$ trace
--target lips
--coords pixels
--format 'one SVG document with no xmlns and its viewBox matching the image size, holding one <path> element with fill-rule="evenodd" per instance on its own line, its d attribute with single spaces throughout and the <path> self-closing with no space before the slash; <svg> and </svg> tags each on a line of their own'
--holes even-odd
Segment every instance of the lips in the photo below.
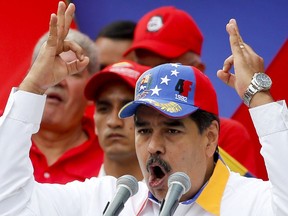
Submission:
<svg viewBox="0 0 288 216">
<path fill-rule="evenodd" d="M 59 102 L 63 102 L 63 98 L 59 95 L 61 94 L 53 93 L 48 93 L 47 96 L 47 100 L 52 101 Z"/>
<path fill-rule="evenodd" d="M 118 133 L 112 133 L 107 136 L 109 139 L 118 139 L 123 138 L 123 135 Z"/>
<path fill-rule="evenodd" d="M 57 101 L 62 101 L 62 98 L 57 94 L 50 94 L 46 96 L 48 97 L 46 98 L 50 99 L 59 100 Z"/>
</svg>

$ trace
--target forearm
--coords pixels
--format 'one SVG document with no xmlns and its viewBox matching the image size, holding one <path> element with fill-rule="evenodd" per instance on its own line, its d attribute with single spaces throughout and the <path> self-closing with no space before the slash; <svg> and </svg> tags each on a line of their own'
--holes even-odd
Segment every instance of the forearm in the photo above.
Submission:
<svg viewBox="0 0 288 216">
<path fill-rule="evenodd" d="M 0 150 L 1 154 L 0 161 L 0 215 L 10 212 L 13 216 L 18 210 L 23 208 L 27 203 L 29 201 L 32 190 L 34 178 L 33 177 L 33 170 L 29 156 L 29 152 L 31 144 L 31 135 L 38 131 L 45 103 L 45 96 L 37 95 L 21 91 L 14 91 L 16 92 L 11 92 L 10 96 L 0 123 Z"/>
<path fill-rule="evenodd" d="M 263 155 L 268 173 L 269 179 L 272 185 L 273 206 L 276 211 L 276 215 L 288 215 L 288 210 L 287 206 L 288 200 L 288 189 L 286 184 L 288 177 L 286 170 L 288 165 L 288 159 L 287 155 L 288 151 L 288 113 L 285 101 L 266 104 L 249 110 L 262 146 L 261 153 Z"/>
</svg>

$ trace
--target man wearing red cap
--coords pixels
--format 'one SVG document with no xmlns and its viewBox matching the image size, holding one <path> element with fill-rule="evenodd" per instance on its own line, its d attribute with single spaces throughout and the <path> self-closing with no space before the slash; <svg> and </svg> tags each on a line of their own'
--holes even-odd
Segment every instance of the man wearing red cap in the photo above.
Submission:
<svg viewBox="0 0 288 216">
<path fill-rule="evenodd" d="M 165 6 L 153 10 L 144 15 L 138 22 L 135 29 L 133 42 L 131 47 L 124 54 L 124 56 L 129 54 L 130 52 L 135 51 L 137 62 L 141 64 L 151 66 L 151 67 L 168 62 L 178 62 L 186 65 L 190 65 L 196 67 L 202 71 L 205 71 L 205 66 L 201 60 L 201 53 L 203 40 L 203 36 L 199 28 L 191 16 L 184 11 L 171 6 Z"/>
<path fill-rule="evenodd" d="M 153 67 L 157 65 L 169 62 L 175 62 L 193 66 L 204 72 L 205 70 L 205 65 L 201 60 L 201 53 L 203 40 L 203 36 L 199 28 L 196 23 L 190 15 L 184 11 L 171 6 L 165 6 L 153 10 L 144 15 L 139 21 L 135 30 L 133 42 L 131 48 L 126 51 L 123 55 L 128 55 L 130 52 L 135 51 L 136 57 L 136 61 L 141 64 Z M 255 158 L 256 153 L 251 142 L 250 135 L 244 126 L 238 122 L 234 120 L 226 118 L 221 118 L 221 129 L 219 145 L 222 149 L 220 149 L 225 160 L 232 170 L 236 171 L 243 175 L 249 176 L 257 174 L 257 164 Z M 249 150 L 246 146 L 250 146 Z"/>
<path fill-rule="evenodd" d="M 85 88 L 85 95 L 87 99 L 94 101 L 96 107 L 94 115 L 95 129 L 100 145 L 104 152 L 104 161 L 99 173 L 99 176 L 111 175 L 117 177 L 127 174 L 135 176 L 138 180 L 142 180 L 143 178 L 136 155 L 135 146 L 134 121 L 133 118 L 121 119 L 119 118 L 118 114 L 121 108 L 127 103 L 133 100 L 136 81 L 142 73 L 149 69 L 149 67 L 140 65 L 134 62 L 128 60 L 124 60 L 108 66 L 98 73 L 97 73 L 90 79 Z"/>
<path fill-rule="evenodd" d="M 286 185 L 288 175 L 286 171 L 288 164 L 287 154 L 288 150 L 288 110 L 285 100 L 275 102 L 270 94 L 271 80 L 263 71 L 264 67 L 263 59 L 259 56 L 241 39 L 235 19 L 231 19 L 226 28 L 229 36 L 232 55 L 224 61 L 224 67 L 216 73 L 221 80 L 231 86 L 250 108 L 249 110 L 262 145 L 261 153 L 265 159 L 269 176 L 269 181 L 241 176 L 228 168 L 218 155 L 217 148 L 219 133 L 219 120 L 217 114 L 217 100 L 215 91 L 208 77 L 194 67 L 171 63 L 161 65 L 144 72 L 137 82 L 135 90 L 136 98 L 120 111 L 120 116 L 127 117 L 134 115 L 136 152 L 145 181 L 136 182 L 137 189 L 130 193 L 131 186 L 120 181 L 120 187 L 116 178 L 111 176 L 94 177 L 83 182 L 74 181 L 65 185 L 37 183 L 33 177 L 33 168 L 29 159 L 29 152 L 32 134 L 38 131 L 46 99 L 45 92 L 48 87 L 54 85 L 69 75 L 79 73 L 89 64 L 89 58 L 83 54 L 82 48 L 73 41 L 65 40 L 75 9 L 74 3 L 66 7 L 64 2 L 59 2 L 57 16 L 52 14 L 50 20 L 50 35 L 29 72 L 18 88 L 13 88 L 3 115 L 0 119 L 0 215 L 34 215 L 49 216 L 54 215 L 87 216 L 102 215 L 108 201 L 114 200 L 115 194 L 125 194 L 117 198 L 117 205 L 113 205 L 116 213 L 111 215 L 160 215 L 191 215 L 210 216 L 214 215 L 229 216 L 249 216 L 253 215 L 274 216 L 288 215 L 288 189 Z M 65 61 L 59 54 L 68 50 L 73 51 L 77 57 L 74 61 Z M 202 88 L 207 88 L 207 101 L 200 96 Z M 235 74 L 229 72 L 234 64 Z M 176 173 L 178 177 L 170 181 Z M 164 208 L 168 202 L 169 208 Z"/>
</svg>

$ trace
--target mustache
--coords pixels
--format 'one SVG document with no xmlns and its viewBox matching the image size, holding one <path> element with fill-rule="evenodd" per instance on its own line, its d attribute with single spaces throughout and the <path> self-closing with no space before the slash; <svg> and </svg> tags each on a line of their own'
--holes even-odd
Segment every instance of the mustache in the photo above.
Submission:
<svg viewBox="0 0 288 216">
<path fill-rule="evenodd" d="M 147 162 L 146 166 L 146 170 L 149 172 L 149 168 L 152 164 L 156 163 L 157 164 L 163 168 L 166 173 L 167 171 L 167 173 L 171 171 L 172 169 L 168 162 L 164 161 L 166 160 L 161 159 L 159 155 L 151 155 Z"/>
</svg>

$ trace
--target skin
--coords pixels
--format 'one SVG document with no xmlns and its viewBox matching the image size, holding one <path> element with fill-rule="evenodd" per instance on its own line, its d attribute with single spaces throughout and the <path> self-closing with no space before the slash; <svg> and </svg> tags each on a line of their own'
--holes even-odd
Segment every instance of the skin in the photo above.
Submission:
<svg viewBox="0 0 288 216">
<path fill-rule="evenodd" d="M 205 64 L 201 62 L 201 60 L 200 56 L 192 52 L 187 52 L 175 58 L 168 59 L 168 58 L 159 55 L 155 53 L 148 50 L 142 49 L 136 49 L 135 52 L 136 57 L 136 61 L 140 64 L 150 66 L 150 67 L 154 67 L 161 64 L 170 62 L 175 63 L 181 63 L 185 65 L 190 65 L 196 67 L 203 72 L 205 71 Z"/>
<path fill-rule="evenodd" d="M 133 174 L 137 179 L 142 180 L 143 178 L 138 162 L 135 150 L 134 122 L 132 117 L 124 119 L 120 119 L 118 116 L 120 109 L 127 103 L 134 99 L 134 89 L 132 88 L 122 81 L 115 81 L 111 80 L 112 85 L 109 85 L 101 87 L 101 91 L 96 99 L 96 108 L 94 116 L 94 119 L 96 127 L 96 133 L 98 136 L 99 142 L 104 152 L 104 167 L 107 174 L 119 177 L 125 174 Z"/>
<path fill-rule="evenodd" d="M 46 90 L 47 98 L 43 115 L 41 128 L 43 128 L 63 132 L 70 128 L 74 127 L 80 123 L 83 116 L 84 111 L 89 101 L 84 97 L 84 88 L 88 79 L 91 77 L 86 69 L 83 72 L 70 76 L 60 82 L 56 85 Z M 61 54 L 62 59 L 66 61 L 72 61 L 76 59 L 74 53 L 70 52 L 65 53 Z M 65 115 L 62 114 L 65 113 Z"/>
<path fill-rule="evenodd" d="M 215 120 L 210 126 L 200 135 L 197 125 L 192 119 L 188 117 L 181 119 L 172 119 L 164 116 L 153 108 L 142 105 L 137 110 L 135 120 L 136 150 L 142 172 L 143 172 L 145 180 L 152 194 L 160 201 L 164 199 L 168 188 L 168 177 L 175 172 L 180 171 L 184 172 L 189 176 L 192 183 L 192 186 L 189 192 L 184 195 L 181 199 L 184 200 L 191 198 L 202 187 L 212 174 L 214 167 L 213 155 L 217 146 L 219 125 Z M 150 164 L 148 163 L 149 159 L 152 155 L 157 155 L 168 164 L 171 170 L 167 169 L 167 170 L 157 162 Z M 159 167 L 166 174 L 160 178 L 155 175 L 153 167 Z"/>
<path fill-rule="evenodd" d="M 118 62 L 123 59 L 123 55 L 125 51 L 129 49 L 132 43 L 132 40 L 119 40 L 102 37 L 98 37 L 95 42 L 98 47 L 99 53 L 99 57 L 101 69 L 105 68 L 104 67 L 112 64 Z M 130 60 L 134 60 L 134 54 L 133 52 L 128 55 L 124 58 Z"/>
</svg>

